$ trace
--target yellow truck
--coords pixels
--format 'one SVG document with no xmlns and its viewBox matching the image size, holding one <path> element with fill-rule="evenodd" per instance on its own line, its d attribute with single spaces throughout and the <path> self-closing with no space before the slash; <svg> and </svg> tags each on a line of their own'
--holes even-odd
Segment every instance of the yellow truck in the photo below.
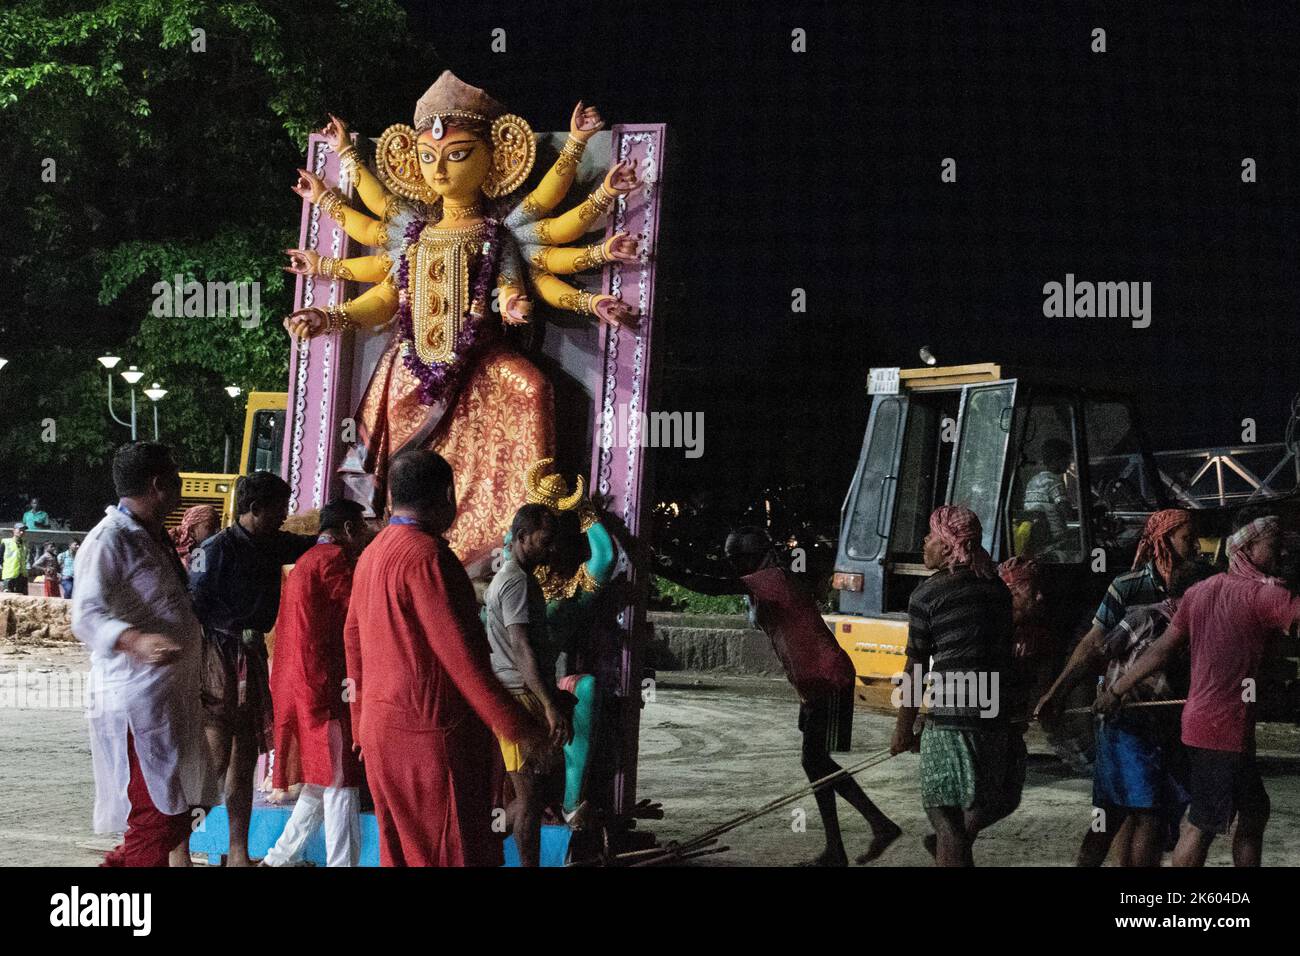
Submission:
<svg viewBox="0 0 1300 956">
<path fill-rule="evenodd" d="M 932 509 L 944 504 L 967 504 L 981 519 L 985 546 L 998 562 L 1018 553 L 1030 553 L 1041 565 L 1052 627 L 1062 657 L 1087 624 L 1111 578 L 1129 568 L 1147 515 L 1166 505 L 1165 490 L 1129 397 L 1072 380 L 1061 372 L 1039 373 L 983 363 L 958 366 L 871 370 L 873 403 L 856 473 L 844 501 L 832 584 L 839 610 L 825 619 L 854 663 L 859 679 L 858 698 L 874 708 L 888 708 L 892 675 L 902 671 L 905 661 L 908 599 L 929 573 L 922 563 L 922 546 Z M 1053 513 L 1044 510 L 1033 489 L 1044 481 L 1067 488 L 1066 502 Z"/>
<path fill-rule="evenodd" d="M 201 504 L 211 504 L 219 510 L 223 527 L 234 521 L 234 492 L 237 478 L 252 471 L 265 470 L 281 473 L 287 393 L 253 391 L 248 394 L 242 442 L 237 472 L 232 474 L 182 472 L 181 504 L 165 520 L 169 529 L 179 524 L 184 513 L 188 508 Z"/>
</svg>

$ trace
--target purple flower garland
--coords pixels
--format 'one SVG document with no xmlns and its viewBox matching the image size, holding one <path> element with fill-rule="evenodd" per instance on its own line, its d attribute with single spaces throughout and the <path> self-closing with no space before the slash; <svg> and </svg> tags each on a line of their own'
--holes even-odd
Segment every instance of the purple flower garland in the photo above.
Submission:
<svg viewBox="0 0 1300 956">
<path fill-rule="evenodd" d="M 427 363 L 420 359 L 415 347 L 412 311 L 410 301 L 410 246 L 417 242 L 428 220 L 413 220 L 404 231 L 405 246 L 398 268 L 399 301 L 397 313 L 399 335 L 404 364 L 419 381 L 419 402 L 424 405 L 432 405 L 452 393 L 479 352 L 491 341 L 493 328 L 484 322 L 484 308 L 499 259 L 500 249 L 497 239 L 499 222 L 488 217 L 484 220 L 485 228 L 483 250 L 471 289 L 470 308 L 455 341 L 451 361 Z"/>
</svg>

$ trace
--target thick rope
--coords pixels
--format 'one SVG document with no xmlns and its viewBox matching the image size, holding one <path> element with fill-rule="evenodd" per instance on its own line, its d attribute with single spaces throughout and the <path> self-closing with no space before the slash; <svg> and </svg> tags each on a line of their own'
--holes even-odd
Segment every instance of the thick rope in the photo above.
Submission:
<svg viewBox="0 0 1300 956">
<path fill-rule="evenodd" d="M 722 834 L 768 814 L 834 783 L 844 777 L 853 776 L 890 759 L 893 755 L 886 749 L 872 754 L 856 765 L 836 771 L 806 785 L 791 793 L 775 799 L 753 810 L 748 811 L 685 842 L 670 844 L 662 849 L 662 855 L 632 862 L 630 866 L 641 866 L 654 865 L 672 858 L 679 858 L 692 850 L 716 841 Z"/>
</svg>

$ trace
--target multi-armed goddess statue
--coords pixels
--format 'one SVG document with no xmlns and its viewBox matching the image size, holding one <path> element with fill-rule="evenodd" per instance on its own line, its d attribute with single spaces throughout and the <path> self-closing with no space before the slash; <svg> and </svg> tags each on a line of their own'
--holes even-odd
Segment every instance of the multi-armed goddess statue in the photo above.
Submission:
<svg viewBox="0 0 1300 956">
<path fill-rule="evenodd" d="M 361 295 L 328 308 L 301 308 L 284 320 L 290 334 L 302 338 L 353 328 L 377 329 L 391 324 L 390 341 L 371 377 L 357 415 L 357 440 L 340 469 L 355 481 L 364 477 L 372 507 L 382 512 L 388 461 L 405 447 L 436 449 L 456 470 L 459 515 L 448 540 L 467 567 L 478 562 L 500 544 L 516 508 L 526 500 L 526 475 L 534 462 L 555 456 L 553 390 L 542 372 L 505 342 L 502 326 L 529 323 L 534 293 L 553 307 L 588 315 L 615 325 L 635 325 L 632 309 L 616 296 L 582 291 L 558 277 L 637 258 L 637 241 L 621 232 L 590 246 L 566 246 L 592 229 L 618 198 L 639 186 L 632 163 L 617 162 L 585 201 L 559 216 L 550 215 L 570 188 L 587 141 L 605 125 L 595 109 L 576 105 L 567 142 L 540 184 L 522 199 L 512 196 L 531 172 L 537 150 L 530 124 L 448 71 L 417 102 L 413 126 L 393 124 L 378 139 L 373 174 L 363 161 L 343 122 L 334 117 L 324 131 L 371 216 L 356 210 L 312 173 L 301 169 L 295 191 L 328 213 L 354 241 L 375 250 L 374 255 L 334 260 L 310 250 L 289 250 L 291 272 L 374 284 Z"/>
</svg>

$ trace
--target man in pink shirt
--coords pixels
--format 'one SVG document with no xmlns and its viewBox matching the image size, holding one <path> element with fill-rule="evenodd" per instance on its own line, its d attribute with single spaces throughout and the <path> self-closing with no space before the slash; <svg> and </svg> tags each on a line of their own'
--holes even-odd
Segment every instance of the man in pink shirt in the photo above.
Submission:
<svg viewBox="0 0 1300 956">
<path fill-rule="evenodd" d="M 1172 860 L 1175 866 L 1202 866 L 1215 835 L 1225 832 L 1237 816 L 1232 856 L 1236 866 L 1259 866 L 1270 805 L 1255 758 L 1255 703 L 1259 666 L 1272 639 L 1300 623 L 1300 600 L 1289 592 L 1275 575 L 1281 558 L 1281 527 L 1278 517 L 1266 516 L 1244 521 L 1228 540 L 1229 570 L 1189 589 L 1165 633 L 1097 703 L 1097 710 L 1105 716 L 1117 712 L 1125 696 L 1146 676 L 1164 667 L 1176 649 L 1190 641 L 1191 681 L 1189 696 L 1183 712 L 1181 738 L 1188 751 L 1190 810 Z"/>
</svg>

